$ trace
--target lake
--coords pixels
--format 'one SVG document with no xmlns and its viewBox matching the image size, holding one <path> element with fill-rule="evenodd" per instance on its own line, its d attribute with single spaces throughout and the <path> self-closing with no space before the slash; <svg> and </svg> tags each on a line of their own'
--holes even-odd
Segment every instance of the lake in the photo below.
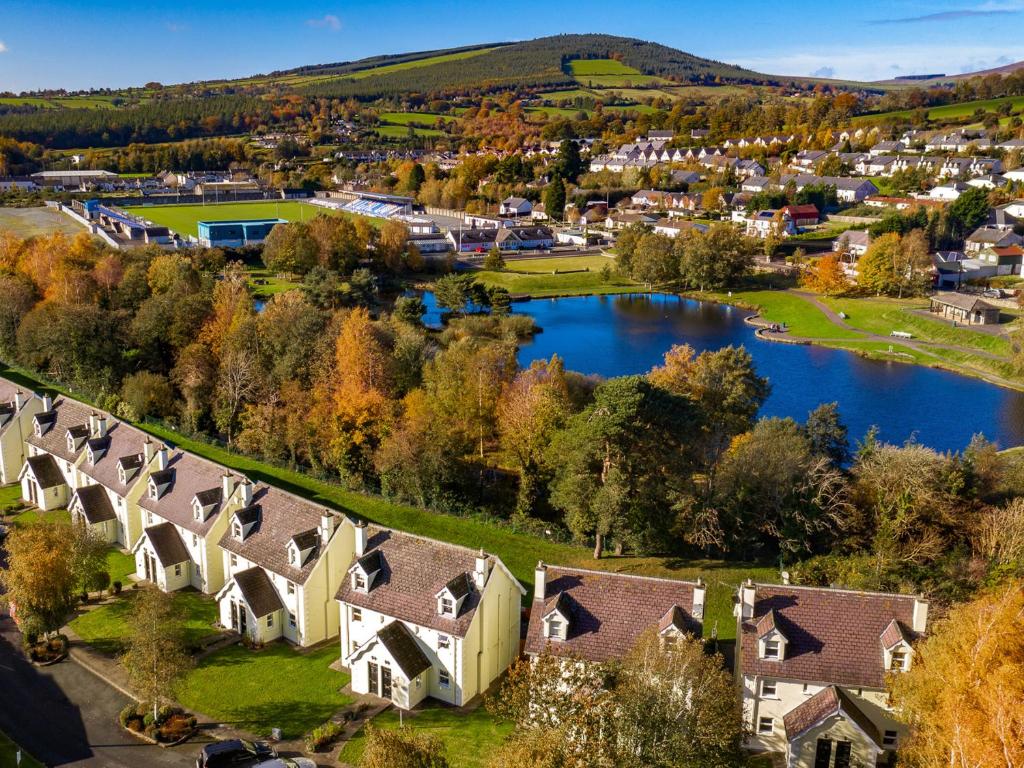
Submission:
<svg viewBox="0 0 1024 768">
<path fill-rule="evenodd" d="M 772 391 L 760 415 L 787 416 L 803 422 L 808 412 L 823 402 L 837 402 L 852 439 L 860 439 L 873 424 L 879 427 L 881 439 L 897 444 L 911 438 L 939 450 L 960 450 L 979 432 L 1005 448 L 1024 443 L 1024 393 L 1006 389 L 976 379 L 921 366 L 865 359 L 853 353 L 814 346 L 791 345 L 759 340 L 742 320 L 749 312 L 734 307 L 662 294 L 537 299 L 513 305 L 515 312 L 532 315 L 543 331 L 521 346 L 518 355 L 521 366 L 558 353 L 568 369 L 607 377 L 643 373 L 661 363 L 664 353 L 674 344 L 687 343 L 698 351 L 744 345 L 752 356 L 758 373 L 770 380 Z M 428 325 L 441 322 L 431 294 L 425 294 Z"/>
</svg>

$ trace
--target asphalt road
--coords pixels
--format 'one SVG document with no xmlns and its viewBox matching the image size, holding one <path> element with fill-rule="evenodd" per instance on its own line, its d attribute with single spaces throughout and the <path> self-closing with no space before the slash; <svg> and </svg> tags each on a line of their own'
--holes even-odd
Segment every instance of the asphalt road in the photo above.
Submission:
<svg viewBox="0 0 1024 768">
<path fill-rule="evenodd" d="M 21 637 L 11 619 L 0 617 L 0 729 L 31 754 L 48 766 L 82 766 L 110 768 L 182 767 L 193 766 L 198 747 L 194 741 L 177 748 L 164 749 L 143 743 L 121 730 L 117 723 L 117 714 L 129 700 L 125 696 L 70 659 L 50 667 L 36 668 L 27 661 L 20 649 Z"/>
</svg>

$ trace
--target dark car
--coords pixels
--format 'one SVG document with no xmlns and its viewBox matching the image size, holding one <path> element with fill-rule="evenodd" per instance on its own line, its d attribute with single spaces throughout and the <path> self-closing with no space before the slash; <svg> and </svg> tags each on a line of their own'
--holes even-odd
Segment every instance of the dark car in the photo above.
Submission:
<svg viewBox="0 0 1024 768">
<path fill-rule="evenodd" d="M 238 739 L 234 739 L 205 745 L 196 760 L 196 768 L 235 768 L 243 766 L 250 766 L 257 762 L 264 761 L 277 757 L 276 751 L 265 742 L 254 742 Z"/>
</svg>

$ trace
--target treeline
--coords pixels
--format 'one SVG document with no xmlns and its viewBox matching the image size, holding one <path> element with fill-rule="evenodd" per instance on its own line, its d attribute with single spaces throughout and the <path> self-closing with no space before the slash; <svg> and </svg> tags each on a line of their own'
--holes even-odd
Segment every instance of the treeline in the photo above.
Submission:
<svg viewBox="0 0 1024 768">
<path fill-rule="evenodd" d="M 153 143 L 224 134 L 249 132 L 258 126 L 274 120 L 273 104 L 263 98 L 235 96 L 216 96 L 209 98 L 154 102 L 124 109 L 94 110 L 42 110 L 34 113 L 0 115 L 0 134 L 55 149 L 82 147 L 115 147 L 137 142 Z"/>
<path fill-rule="evenodd" d="M 81 167 L 108 170 L 120 173 L 155 173 L 170 169 L 178 171 L 227 170 L 235 164 L 244 164 L 253 160 L 250 146 L 245 139 L 216 138 L 212 139 L 198 139 L 153 145 L 140 143 L 132 144 L 114 153 L 91 150 L 85 152 Z"/>
</svg>

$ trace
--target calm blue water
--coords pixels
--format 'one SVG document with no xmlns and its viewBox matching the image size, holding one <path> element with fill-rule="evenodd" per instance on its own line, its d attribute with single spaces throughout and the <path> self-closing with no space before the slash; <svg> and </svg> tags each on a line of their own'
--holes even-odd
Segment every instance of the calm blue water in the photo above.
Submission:
<svg viewBox="0 0 1024 768">
<path fill-rule="evenodd" d="M 752 356 L 759 374 L 768 378 L 773 389 L 761 415 L 792 417 L 801 422 L 810 410 L 824 402 L 837 401 L 852 438 L 861 438 L 873 424 L 879 426 L 881 439 L 898 444 L 913 436 L 920 442 L 940 450 L 962 449 L 978 431 L 1004 448 L 1024 443 L 1024 393 L 1008 390 L 971 378 L 919 366 L 867 360 L 845 351 L 760 341 L 743 321 L 745 310 L 668 295 L 539 299 L 513 305 L 516 312 L 532 315 L 543 330 L 519 349 L 520 365 L 558 353 L 569 369 L 608 377 L 645 372 L 661 362 L 663 355 L 673 344 L 688 343 L 698 351 L 743 344 Z M 441 322 L 432 294 L 425 295 L 428 325 Z"/>
</svg>

